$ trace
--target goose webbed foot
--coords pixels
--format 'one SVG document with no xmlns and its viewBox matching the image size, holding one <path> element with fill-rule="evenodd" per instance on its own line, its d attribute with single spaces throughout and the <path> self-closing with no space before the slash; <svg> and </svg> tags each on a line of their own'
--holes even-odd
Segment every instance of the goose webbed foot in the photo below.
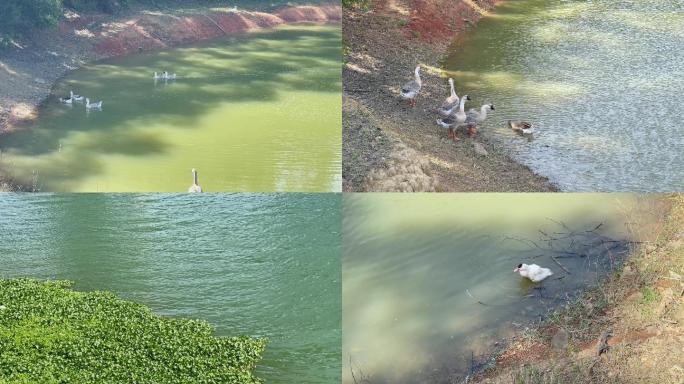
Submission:
<svg viewBox="0 0 684 384">
<path fill-rule="evenodd" d="M 452 137 L 453 142 L 457 142 L 461 140 L 460 139 L 457 135 L 457 133 L 458 132 L 454 131 Z"/>
<path fill-rule="evenodd" d="M 472 138 L 473 137 L 476 135 L 477 131 L 476 127 L 474 126 L 468 126 L 467 131 L 468 136 Z"/>
</svg>

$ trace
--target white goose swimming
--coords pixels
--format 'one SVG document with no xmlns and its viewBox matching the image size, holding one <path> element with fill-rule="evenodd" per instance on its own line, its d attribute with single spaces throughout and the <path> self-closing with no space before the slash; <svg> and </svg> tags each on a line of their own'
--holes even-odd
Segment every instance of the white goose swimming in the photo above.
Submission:
<svg viewBox="0 0 684 384">
<path fill-rule="evenodd" d="M 513 271 L 519 273 L 523 277 L 527 278 L 533 282 L 537 283 L 542 281 L 552 275 L 554 274 L 550 269 L 541 267 L 535 264 L 528 265 L 521 262 Z"/>
<path fill-rule="evenodd" d="M 167 80 L 174 80 L 178 77 L 177 76 L 175 73 L 171 74 L 168 73 L 168 71 L 165 71 L 160 74 L 159 74 L 156 72 L 154 72 L 153 77 L 156 80 L 162 79 Z"/>
<path fill-rule="evenodd" d="M 454 141 L 457 141 L 456 133 L 453 128 L 456 127 L 464 123 L 467 117 L 464 108 L 465 102 L 471 100 L 471 99 L 468 95 L 464 95 L 460 100 L 459 106 L 459 110 L 455 113 L 450 114 L 449 116 L 443 119 L 437 119 L 437 124 L 442 127 L 448 129 L 448 138 L 450 138 Z"/>
<path fill-rule="evenodd" d="M 459 98 L 456 93 L 454 87 L 453 79 L 449 77 L 448 81 L 450 86 L 450 96 L 446 98 L 441 106 L 438 111 L 440 115 L 447 117 L 452 113 L 455 108 L 459 106 Z"/>
<path fill-rule="evenodd" d="M 83 101 L 84 97 L 83 96 L 74 94 L 73 91 L 70 91 L 70 98 L 74 101 Z"/>
<path fill-rule="evenodd" d="M 414 80 L 410 81 L 403 85 L 400 94 L 401 98 L 405 100 L 409 100 L 409 104 L 413 107 L 416 103 L 415 99 L 420 92 L 422 86 L 422 82 L 420 76 L 420 65 L 415 67 L 414 76 Z"/>
<path fill-rule="evenodd" d="M 485 104 L 481 106 L 481 107 L 479 112 L 474 109 L 470 109 L 467 115 L 464 125 L 466 125 L 468 129 L 468 135 L 472 137 L 477 131 L 477 125 L 484 121 L 487 117 L 487 112 L 496 110 L 493 104 Z"/>
<path fill-rule="evenodd" d="M 95 103 L 90 103 L 90 99 L 88 98 L 86 98 L 86 103 L 85 105 L 86 109 L 101 109 L 103 102 L 101 101 L 99 101 Z"/>
<path fill-rule="evenodd" d="M 59 98 L 60 102 L 67 104 L 72 104 L 74 100 L 73 99 L 72 97 L 61 97 Z"/>
<path fill-rule="evenodd" d="M 198 174 L 195 168 L 192 169 L 193 179 L 193 184 L 189 187 L 188 192 L 191 193 L 199 193 L 203 192 L 201 187 L 198 183 Z"/>
</svg>

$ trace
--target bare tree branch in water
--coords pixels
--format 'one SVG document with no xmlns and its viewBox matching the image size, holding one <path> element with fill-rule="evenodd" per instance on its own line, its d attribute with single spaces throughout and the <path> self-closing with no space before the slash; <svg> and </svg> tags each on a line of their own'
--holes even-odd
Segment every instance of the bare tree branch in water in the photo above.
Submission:
<svg viewBox="0 0 684 384">
<path fill-rule="evenodd" d="M 558 261 L 554 256 L 550 256 L 553 261 L 568 274 L 571 274 L 571 272 Z"/>
</svg>

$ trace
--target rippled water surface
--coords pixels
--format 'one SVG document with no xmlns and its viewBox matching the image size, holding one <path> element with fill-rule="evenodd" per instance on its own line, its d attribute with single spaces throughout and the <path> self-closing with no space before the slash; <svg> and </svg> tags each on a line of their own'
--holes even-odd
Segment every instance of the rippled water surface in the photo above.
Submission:
<svg viewBox="0 0 684 384">
<path fill-rule="evenodd" d="M 190 168 L 198 168 L 201 186 L 208 191 L 339 191 L 341 187 L 341 119 L 340 26 L 298 26 L 222 39 L 190 47 L 143 54 L 102 62 L 70 73 L 55 86 L 53 95 L 41 109 L 39 119 L 30 126 L 2 138 L 0 167 L 28 188 L 47 191 L 185 191 L 192 183 Z M 87 113 L 83 103 L 68 108 L 57 99 L 68 94 L 69 90 L 104 102 L 103 110 Z M 174 81 L 153 81 L 152 72 L 164 70 L 176 73 L 180 77 Z"/>
<path fill-rule="evenodd" d="M 125 298 L 146 304 L 159 314 L 207 320 L 220 335 L 250 335 L 269 339 L 263 362 L 256 373 L 268 383 L 334 383 L 340 381 L 341 310 L 340 252 L 341 196 L 329 194 L 206 194 L 199 196 L 176 195 L 90 194 L 25 195 L 3 194 L 0 200 L 0 277 L 27 276 L 42 279 L 66 279 L 74 281 L 76 290 L 110 290 Z"/>
<path fill-rule="evenodd" d="M 684 89 L 684 5 L 681 1 L 609 0 L 588 1 L 521 0 L 503 2 L 492 16 L 483 19 L 474 30 L 455 43 L 444 66 L 453 72 L 459 95 L 467 92 L 473 99 L 472 108 L 491 101 L 497 109 L 483 128 L 488 134 L 507 143 L 516 158 L 568 191 L 678 191 L 684 189 L 684 128 L 681 117 L 681 94 Z M 539 128 L 532 141 L 515 135 L 506 127 L 505 120 L 510 119 L 529 119 Z"/>
<path fill-rule="evenodd" d="M 627 240 L 644 238 L 658 228 L 659 208 L 654 199 L 625 194 L 485 194 L 426 195 L 359 194 L 344 196 L 343 305 L 343 383 L 458 383 L 493 350 L 495 341 L 525 327 L 582 290 L 597 283 L 604 274 L 617 266 L 630 250 Z M 534 263 L 551 269 L 556 274 L 545 281 L 541 291 L 512 271 L 520 263 Z"/>
</svg>

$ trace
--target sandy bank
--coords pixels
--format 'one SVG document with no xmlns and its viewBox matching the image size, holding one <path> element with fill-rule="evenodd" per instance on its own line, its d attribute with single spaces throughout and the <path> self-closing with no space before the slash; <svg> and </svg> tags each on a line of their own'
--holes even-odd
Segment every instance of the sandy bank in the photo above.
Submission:
<svg viewBox="0 0 684 384">
<path fill-rule="evenodd" d="M 446 79 L 438 65 L 449 45 L 458 34 L 474 26 L 482 16 L 493 9 L 498 1 L 398 0 L 376 0 L 370 2 L 369 8 L 345 9 L 343 17 L 343 44 L 345 49 L 343 127 L 343 187 L 345 191 L 470 191 L 474 192 L 495 191 L 557 191 L 556 187 L 545 178 L 534 174 L 529 168 L 514 161 L 501 146 L 483 135 L 471 140 L 465 138 L 455 144 L 446 139 L 445 130 L 435 125 L 436 109 L 447 95 Z M 411 78 L 412 71 L 417 63 L 423 66 L 423 86 L 415 108 L 409 108 L 399 102 L 398 94 L 400 86 Z"/>
</svg>

